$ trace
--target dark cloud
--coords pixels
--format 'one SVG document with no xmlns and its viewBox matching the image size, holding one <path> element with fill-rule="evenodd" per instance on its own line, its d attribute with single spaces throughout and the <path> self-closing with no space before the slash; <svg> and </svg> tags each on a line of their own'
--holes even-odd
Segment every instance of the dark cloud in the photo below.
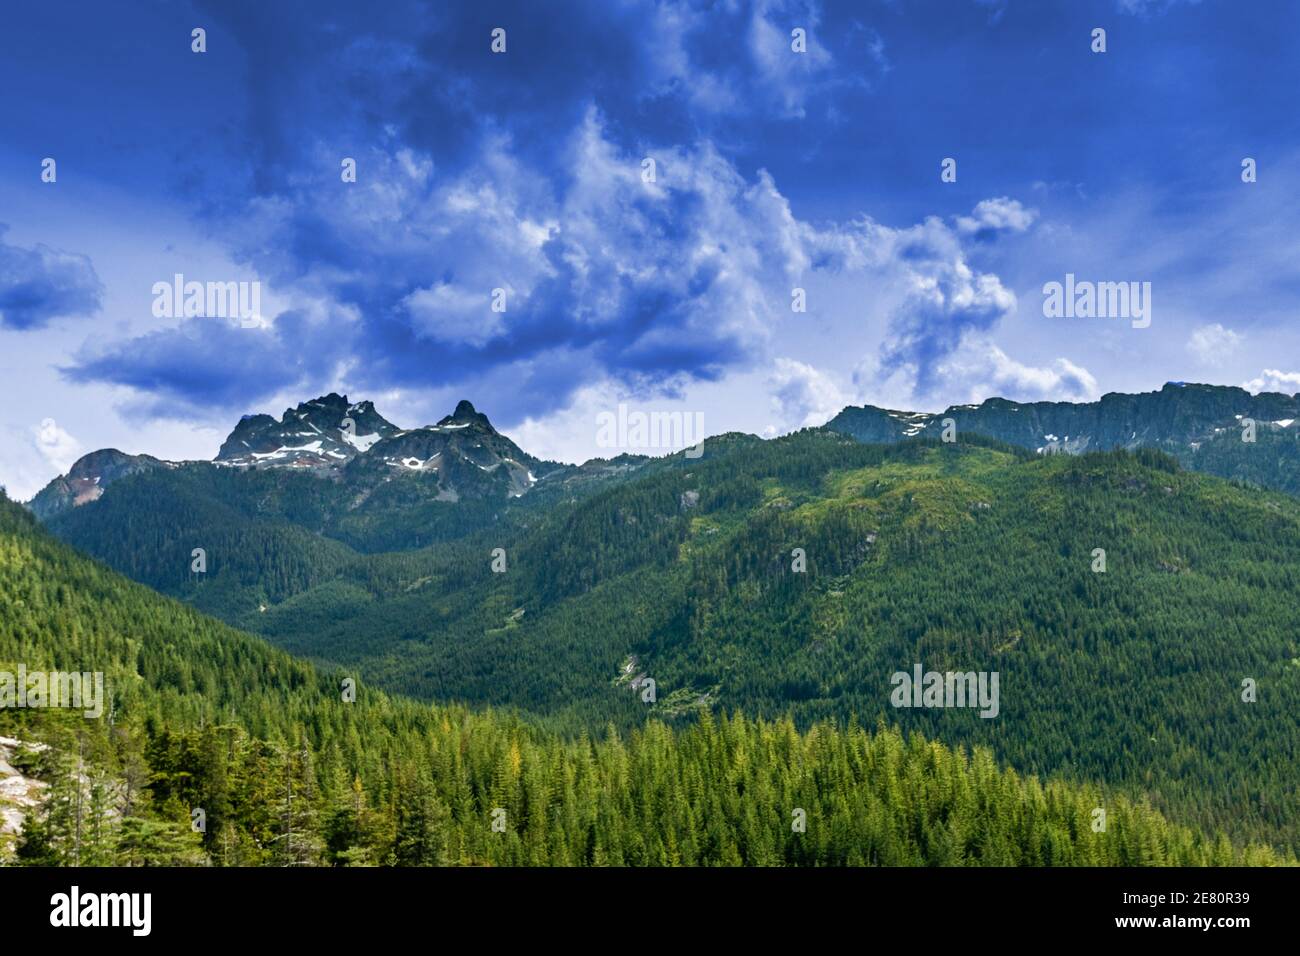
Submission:
<svg viewBox="0 0 1300 956">
<path fill-rule="evenodd" d="M 787 300 L 792 253 L 781 237 L 790 227 L 784 203 L 767 180 L 746 181 L 708 145 L 659 151 L 657 182 L 642 181 L 641 154 L 624 152 L 607 139 L 604 117 L 590 107 L 577 127 L 551 149 L 568 171 L 565 177 L 547 177 L 520 160 L 507 137 L 485 139 L 476 164 L 459 175 L 439 176 L 435 159 L 409 148 L 360 154 L 356 185 L 306 182 L 271 199 L 256 196 L 230 225 L 233 253 L 280 289 L 317 303 L 324 318 L 305 328 L 291 314 L 254 333 L 209 322 L 185 323 L 80 359 L 67 374 L 79 381 L 110 381 L 153 393 L 176 407 L 238 399 L 241 407 L 279 387 L 342 378 L 352 390 L 427 389 L 489 381 L 499 369 L 509 369 L 518 385 L 518 400 L 498 402 L 504 416 L 541 414 L 561 406 L 582 385 L 610 377 L 637 389 L 667 391 L 690 379 L 711 380 L 762 351 L 772 304 Z M 504 312 L 491 309 L 496 289 L 504 290 Z"/>
<path fill-rule="evenodd" d="M 243 409 L 283 388 L 312 389 L 338 383 L 355 392 L 515 386 L 496 403 L 504 419 L 552 412 L 583 386 L 610 379 L 638 392 L 670 394 L 696 381 L 713 381 L 763 355 L 775 316 L 788 311 L 790 289 L 801 272 L 826 261 L 765 171 L 745 168 L 713 143 L 736 144 L 735 123 L 747 122 L 777 141 L 772 123 L 800 121 L 813 105 L 887 69 L 877 35 L 867 29 L 823 29 L 820 5 L 797 0 L 770 0 L 731 7 L 690 0 L 576 5 L 563 12 L 535 3 L 433 6 L 402 0 L 384 5 L 326 4 L 311 18 L 280 4 L 213 2 L 201 4 L 217 49 L 236 48 L 245 122 L 218 155 L 243 154 L 219 185 L 210 166 L 194 179 L 200 218 L 237 263 L 252 270 L 296 308 L 256 331 L 195 319 L 81 356 L 65 373 L 74 380 L 111 382 L 144 392 L 161 412 L 222 404 Z M 1000 288 L 970 275 L 952 230 L 916 227 L 881 238 L 883 256 L 931 286 L 898 315 L 889 362 L 917 365 L 922 379 L 944 354 L 946 336 L 993 325 L 1006 309 Z M 806 54 L 790 52 L 791 26 L 808 30 Z M 507 54 L 490 52 L 494 27 L 507 29 Z M 340 160 L 356 160 L 357 183 L 340 182 Z M 642 181 L 642 159 L 656 161 L 655 182 Z M 495 289 L 505 290 L 506 311 L 489 307 Z M 837 59 L 851 50 L 858 67 L 836 69 Z"/>
<path fill-rule="evenodd" d="M 85 352 L 63 373 L 71 382 L 101 382 L 133 388 L 142 396 L 133 411 L 155 418 L 215 417 L 227 409 L 245 409 L 289 386 L 309 387 L 327 379 L 338 348 L 319 323 L 308 322 L 300 313 L 282 313 L 276 329 L 242 327 L 239 321 L 214 318 L 191 319 L 178 328 L 156 331 L 98 353 Z M 314 350 L 313 341 L 324 347 Z"/>
<path fill-rule="evenodd" d="M 714 379 L 761 350 L 768 300 L 788 298 L 789 252 L 771 239 L 771 197 L 707 144 L 741 113 L 794 118 L 831 82 L 832 55 L 816 34 L 817 8 L 803 0 L 775 0 L 731 9 L 692 0 L 643 0 L 553 8 L 533 3 L 431 5 L 405 0 L 380 5 L 321 4 L 307 17 L 285 4 L 200 2 L 216 61 L 238 82 L 241 124 L 222 124 L 222 145 L 207 164 L 195 160 L 186 174 L 192 207 L 229 254 L 291 300 L 316 303 L 334 317 L 310 344 L 311 362 L 301 363 L 281 319 L 252 337 L 208 323 L 165 330 L 80 358 L 67 373 L 76 380 L 121 383 L 158 395 L 160 407 L 233 400 L 339 373 L 357 390 L 473 385 L 509 368 L 534 415 L 560 405 L 582 384 L 608 377 L 648 391 L 673 389 L 692 379 Z M 812 31 L 807 56 L 795 57 L 788 49 L 791 18 Z M 640 161 L 650 154 L 660 163 L 658 184 L 642 184 Z M 493 314 L 486 306 L 493 288 L 508 290 L 508 312 Z M 357 160 L 357 184 L 339 182 L 342 157 Z M 490 52 L 491 30 L 507 30 L 507 54 Z M 540 409 L 541 381 L 550 391 Z"/>
<path fill-rule="evenodd" d="M 0 327 L 22 330 L 42 328 L 54 318 L 89 315 L 99 310 L 103 294 L 103 287 L 88 257 L 55 249 L 39 243 L 32 248 L 24 248 L 8 244 L 2 240 L 8 227 L 0 223 Z"/>
</svg>

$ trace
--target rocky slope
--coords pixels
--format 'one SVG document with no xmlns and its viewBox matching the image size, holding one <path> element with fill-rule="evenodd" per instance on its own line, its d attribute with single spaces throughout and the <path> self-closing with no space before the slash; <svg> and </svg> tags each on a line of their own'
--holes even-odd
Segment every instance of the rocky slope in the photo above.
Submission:
<svg viewBox="0 0 1300 956">
<path fill-rule="evenodd" d="M 98 499 L 110 484 L 127 476 L 167 466 L 171 464 L 147 455 L 128 455 L 116 449 L 103 449 L 84 456 L 75 463 L 66 475 L 53 480 L 33 498 L 28 507 L 42 520 L 72 508 Z"/>
<path fill-rule="evenodd" d="M 46 749 L 44 744 L 22 742 L 15 738 L 0 735 L 0 865 L 11 857 L 26 816 L 39 805 L 47 784 L 36 779 L 13 765 L 22 762 L 18 755 L 22 753 L 31 754 Z"/>
<path fill-rule="evenodd" d="M 246 467 L 285 467 L 328 471 L 336 469 L 383 439 L 399 433 L 399 429 L 380 415 L 369 400 L 350 405 L 346 396 L 331 393 L 286 410 L 279 421 L 266 414 L 244 416 L 222 445 L 215 460 L 226 465 Z"/>
<path fill-rule="evenodd" d="M 869 406 L 845 408 L 825 426 L 868 443 L 887 443 L 919 436 L 939 437 L 944 419 L 951 418 L 959 431 L 976 432 L 1040 452 L 1066 451 L 1070 453 L 1143 447 L 1194 449 L 1230 431 L 1239 441 L 1242 419 L 1254 419 L 1260 429 L 1300 431 L 1295 425 L 1300 416 L 1300 397 L 1273 393 L 1252 394 L 1240 388 L 1170 382 L 1157 392 L 1134 394 L 1111 393 L 1092 403 L 1045 402 L 1021 403 L 993 397 L 978 405 L 956 405 L 938 413 L 896 411 Z"/>
<path fill-rule="evenodd" d="M 44 521 L 99 498 L 110 485 L 126 477 L 157 469 L 190 470 L 218 467 L 241 470 L 297 472 L 341 482 L 354 489 L 357 501 L 366 500 L 378 486 L 399 479 L 417 479 L 417 498 L 448 502 L 470 499 L 520 498 L 545 478 L 586 477 L 601 471 L 542 461 L 519 448 L 468 401 L 460 401 L 454 412 L 433 425 L 403 431 L 379 414 L 370 400 L 352 404 L 347 397 L 332 393 L 285 410 L 280 419 L 264 414 L 244 416 L 225 440 L 213 462 L 168 462 L 146 455 L 130 456 L 114 449 L 99 450 L 79 459 L 65 476 L 54 479 L 27 506 Z"/>
</svg>

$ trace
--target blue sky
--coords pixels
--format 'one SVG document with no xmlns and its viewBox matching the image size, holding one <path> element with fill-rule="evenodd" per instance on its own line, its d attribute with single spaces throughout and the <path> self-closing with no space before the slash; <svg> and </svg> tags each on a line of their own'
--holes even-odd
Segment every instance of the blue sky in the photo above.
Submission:
<svg viewBox="0 0 1300 956">
<path fill-rule="evenodd" d="M 402 426 L 434 421 L 466 396 L 532 453 L 575 461 L 597 454 L 595 417 L 620 403 L 704 413 L 706 430 L 775 434 L 823 421 L 847 403 L 928 409 L 990 397 L 1084 400 L 1183 379 L 1300 392 L 1300 339 L 1293 308 L 1300 285 L 1300 113 L 1294 109 L 1300 5 L 1266 0 L 923 0 L 526 3 L 323 2 L 17 2 L 0 13 L 0 483 L 24 498 L 86 451 L 109 446 L 173 458 L 210 457 L 241 414 L 282 409 L 332 389 L 366 399 Z M 1153 323 L 1044 317 L 1042 286 L 1069 273 L 1086 280 L 1151 282 Z M 262 308 L 255 320 L 155 316 L 153 287 L 178 273 L 195 282 L 259 282 Z M 1242 183 L 1244 157 L 1257 161 L 1258 182 Z M 792 289 L 805 289 L 807 312 L 791 312 Z M 943 159 L 956 159 L 956 182 L 940 181 Z M 506 52 L 491 52 L 492 29 L 505 29 Z M 206 53 L 191 50 L 193 28 L 206 30 Z M 356 183 L 341 181 L 343 159 L 356 160 Z M 42 182 L 44 158 L 56 159 L 57 181 Z M 1106 53 L 1091 51 L 1096 27 L 1106 29 Z M 505 312 L 491 311 L 492 289 L 505 289 Z M 792 50 L 793 29 L 806 31 L 805 52 Z"/>
</svg>

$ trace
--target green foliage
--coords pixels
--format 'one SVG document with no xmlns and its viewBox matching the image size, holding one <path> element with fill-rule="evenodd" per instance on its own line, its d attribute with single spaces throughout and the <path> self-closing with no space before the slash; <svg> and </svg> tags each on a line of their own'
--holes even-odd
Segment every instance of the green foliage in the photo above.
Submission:
<svg viewBox="0 0 1300 956">
<path fill-rule="evenodd" d="M 1259 422 L 1254 442 L 1243 442 L 1241 427 L 1228 428 L 1199 443 L 1197 447 L 1183 446 L 1170 449 L 1185 466 L 1254 486 L 1281 490 L 1293 494 L 1300 494 L 1300 429 L 1293 427 L 1285 429 L 1273 428 L 1269 422 Z"/>
<path fill-rule="evenodd" d="M 296 653 L 346 666 L 389 689 L 421 697 L 520 708 L 569 735 L 613 723 L 626 733 L 650 716 L 691 720 L 703 708 L 735 708 L 767 718 L 792 717 L 800 728 L 819 720 L 883 719 L 949 742 L 984 745 L 1021 771 L 1109 781 L 1185 823 L 1294 849 L 1300 845 L 1300 757 L 1293 746 L 1300 733 L 1300 608 L 1295 601 L 1300 510 L 1292 500 L 1180 471 L 1173 459 L 1155 450 L 1041 458 L 987 439 L 869 447 L 812 430 L 772 442 L 723 443 L 696 462 L 678 457 L 581 501 L 556 504 L 524 525 L 474 535 L 436 549 L 377 556 L 269 611 L 236 619 Z M 1004 712 L 994 721 L 967 711 L 896 710 L 888 705 L 890 674 L 921 662 L 927 669 L 1000 672 Z M 652 708 L 615 680 L 628 660 L 658 683 L 660 701 Z M 510 572 L 492 574 L 488 555 L 496 545 L 507 549 Z M 1254 705 L 1240 699 L 1242 679 L 1253 678 L 1263 690 Z M 1107 573 L 1092 572 L 1094 548 L 1107 550 Z M 794 547 L 806 552 L 807 573 L 792 571 Z"/>
<path fill-rule="evenodd" d="M 997 767 L 988 749 L 969 753 L 882 727 L 873 732 L 819 722 L 801 733 L 792 721 L 703 716 L 680 730 L 654 720 L 631 732 L 568 740 L 513 717 L 399 700 L 364 686 L 354 704 L 341 700 L 337 674 L 327 674 L 112 573 L 46 536 L 16 507 L 0 502 L 0 659 L 37 668 L 107 672 L 112 703 L 100 721 L 48 710 L 0 710 L 3 733 L 49 744 L 50 791 L 40 811 L 28 815 L 16 862 L 142 865 L 437 865 L 828 865 L 1205 864 L 1290 862 L 1265 848 L 1236 846 L 1171 824 L 1147 804 L 1089 786 L 1048 783 Z M 1104 833 L 1090 825 L 1097 807 L 1108 810 Z M 201 833 L 189 826 L 197 807 L 205 812 Z"/>
</svg>

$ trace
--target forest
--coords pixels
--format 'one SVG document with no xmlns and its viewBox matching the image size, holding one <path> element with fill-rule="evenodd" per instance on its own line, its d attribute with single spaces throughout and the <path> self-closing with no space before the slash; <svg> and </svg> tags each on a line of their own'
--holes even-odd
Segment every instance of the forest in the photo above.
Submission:
<svg viewBox="0 0 1300 956">
<path fill-rule="evenodd" d="M 982 745 L 1018 771 L 1123 786 L 1181 822 L 1294 849 L 1300 848 L 1300 758 L 1291 742 L 1300 735 L 1299 503 L 1287 495 L 1183 470 L 1175 459 L 1153 450 L 1045 456 L 972 435 L 953 445 L 930 440 L 871 447 L 821 429 L 764 442 L 745 435 L 710 439 L 700 460 L 675 455 L 583 495 L 530 506 L 430 547 L 363 555 L 291 523 L 167 524 L 175 506 L 166 498 L 150 510 L 125 480 L 100 502 L 73 513 L 84 532 L 69 539 L 146 582 L 151 561 L 186 576 L 190 541 L 212 540 L 213 573 L 174 586 L 170 592 L 317 664 L 349 668 L 388 692 L 424 699 L 512 709 L 568 737 L 637 728 L 650 716 L 682 726 L 706 710 L 793 721 L 802 730 L 817 721 L 887 723 L 953 744 Z M 1003 710 L 995 721 L 955 711 L 890 707 L 890 675 L 919 663 L 937 670 L 1000 672 Z M 300 536 L 311 549 L 279 550 L 264 541 L 268 534 Z M 644 677 L 655 681 L 657 698 L 650 707 L 633 688 Z M 491 554 L 505 552 L 505 573 L 493 572 Z M 1255 700 L 1241 699 L 1246 679 L 1260 690 Z"/>
<path fill-rule="evenodd" d="M 389 611 L 415 607 L 379 596 L 413 593 L 443 624 L 440 646 L 419 617 L 390 645 L 370 620 L 333 627 L 328 606 L 314 620 L 318 644 L 284 643 L 319 660 L 307 664 L 81 557 L 8 502 L 0 512 L 0 663 L 107 672 L 112 706 L 104 722 L 35 710 L 0 712 L 0 734 L 52 746 L 17 757 L 48 794 L 12 846 L 17 861 L 258 864 L 1184 864 L 1293 862 L 1297 652 L 1289 622 L 1298 509 L 1291 501 L 1184 472 L 1156 452 L 1039 459 L 991 441 L 872 448 L 817 432 L 687 462 L 678 461 L 536 518 L 508 542 L 511 573 L 493 575 L 483 539 L 366 560 L 367 576 L 337 580 Z M 1002 670 L 1004 712 L 999 718 L 888 707 L 888 671 L 914 662 Z M 460 705 L 409 700 L 399 675 L 375 665 L 422 648 L 426 696 Z M 627 684 L 628 662 L 658 674 L 661 697 L 649 708 Z M 1252 673 L 1264 689 L 1257 705 L 1238 701 L 1237 674 Z M 1097 541 L 1109 547 L 1105 575 L 1090 570 Z M 350 631 L 357 656 L 328 659 Z M 791 548 L 806 550 L 808 571 L 791 572 Z M 339 690 L 362 672 L 355 702 Z"/>
</svg>

